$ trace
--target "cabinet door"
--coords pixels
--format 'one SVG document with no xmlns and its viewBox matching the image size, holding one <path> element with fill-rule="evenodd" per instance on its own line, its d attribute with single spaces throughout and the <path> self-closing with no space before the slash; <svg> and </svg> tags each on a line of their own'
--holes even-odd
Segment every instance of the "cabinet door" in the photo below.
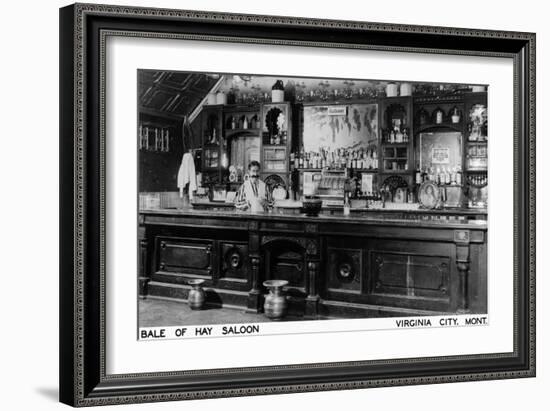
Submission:
<svg viewBox="0 0 550 411">
<path fill-rule="evenodd" d="M 392 252 L 372 252 L 371 257 L 374 261 L 372 273 L 372 293 L 396 295 L 415 297 L 448 297 L 449 277 L 449 257 Z"/>
<path fill-rule="evenodd" d="M 193 277 L 198 277 L 211 279 L 213 272 L 213 254 L 214 242 L 207 240 L 200 240 L 176 238 L 167 238 L 159 237 L 157 240 L 158 253 L 157 270 L 166 273 L 175 273 L 184 274 Z"/>
<path fill-rule="evenodd" d="M 363 287 L 365 282 L 363 255 L 362 249 L 351 248 L 328 247 L 328 254 L 329 258 L 327 282 L 327 291 L 334 293 L 361 293 Z"/>
<path fill-rule="evenodd" d="M 368 240 L 368 254 L 369 266 L 368 270 L 369 282 L 367 293 L 369 302 L 384 305 L 388 304 L 408 308 L 441 311 L 453 311 L 455 307 L 458 288 L 458 274 L 455 268 L 454 259 L 454 244 L 440 243 L 427 243 L 416 241 L 409 242 L 394 240 L 378 241 Z"/>
<path fill-rule="evenodd" d="M 222 288 L 236 289 L 246 291 L 250 290 L 249 271 L 248 244 L 244 242 L 224 241 L 219 242 L 221 260 L 220 263 L 221 265 L 217 285 Z"/>
</svg>

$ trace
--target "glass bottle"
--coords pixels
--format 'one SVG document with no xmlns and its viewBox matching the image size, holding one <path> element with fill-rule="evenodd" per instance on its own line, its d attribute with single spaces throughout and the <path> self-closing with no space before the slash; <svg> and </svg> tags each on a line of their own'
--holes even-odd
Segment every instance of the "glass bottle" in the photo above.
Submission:
<svg viewBox="0 0 550 411">
<path fill-rule="evenodd" d="M 417 169 L 415 179 L 416 184 L 420 185 L 422 182 L 422 177 L 421 170 L 419 169 Z"/>
<path fill-rule="evenodd" d="M 439 106 L 436 110 L 435 115 L 435 122 L 436 124 L 440 124 L 443 123 L 443 111 Z"/>
<path fill-rule="evenodd" d="M 347 190 L 344 193 L 344 197 L 343 212 L 344 216 L 349 216 L 350 214 L 350 207 L 349 194 Z"/>
</svg>

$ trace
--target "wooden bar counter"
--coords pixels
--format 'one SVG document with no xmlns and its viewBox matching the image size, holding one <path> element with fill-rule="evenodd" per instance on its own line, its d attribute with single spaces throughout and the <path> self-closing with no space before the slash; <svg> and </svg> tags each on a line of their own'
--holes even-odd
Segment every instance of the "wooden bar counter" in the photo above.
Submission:
<svg viewBox="0 0 550 411">
<path fill-rule="evenodd" d="M 204 279 L 208 305 L 241 308 L 253 312 L 262 312 L 263 297 L 267 292 L 261 284 L 267 279 L 285 279 L 290 283 L 286 289 L 289 296 L 290 310 L 294 315 L 305 318 L 371 317 L 432 315 L 454 313 L 486 313 L 487 224 L 485 220 L 461 219 L 392 218 L 388 213 L 365 212 L 348 216 L 337 213 L 315 217 L 274 212 L 256 213 L 229 210 L 191 209 L 146 209 L 139 212 L 140 265 L 139 270 L 140 295 L 186 300 L 189 288 L 185 281 L 194 278 Z"/>
</svg>

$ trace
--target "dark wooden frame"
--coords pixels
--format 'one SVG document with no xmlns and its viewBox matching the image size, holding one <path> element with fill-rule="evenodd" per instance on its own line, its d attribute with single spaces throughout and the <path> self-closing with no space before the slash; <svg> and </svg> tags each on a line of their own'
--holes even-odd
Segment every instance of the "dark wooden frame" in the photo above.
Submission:
<svg viewBox="0 0 550 411">
<path fill-rule="evenodd" d="M 524 377 L 535 376 L 535 34 L 527 33 L 297 18 L 82 4 L 77 4 L 60 9 L 60 235 L 60 401 L 78 406 L 312 391 Z M 104 239 L 105 160 L 103 123 L 104 117 L 104 64 L 105 38 L 111 35 L 168 38 L 187 38 L 269 44 L 348 48 L 511 58 L 514 66 L 514 347 L 513 353 L 411 359 L 406 361 L 366 361 L 269 367 L 256 367 L 227 370 L 111 375 L 105 374 Z"/>
</svg>

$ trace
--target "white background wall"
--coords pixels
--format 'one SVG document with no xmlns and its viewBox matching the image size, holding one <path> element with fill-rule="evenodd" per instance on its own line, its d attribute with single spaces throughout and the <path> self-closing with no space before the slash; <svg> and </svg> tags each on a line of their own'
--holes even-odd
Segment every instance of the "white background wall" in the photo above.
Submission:
<svg viewBox="0 0 550 411">
<path fill-rule="evenodd" d="M 58 7 L 66 5 L 63 1 L 33 1 L 3 3 L 1 30 L 0 144 L 1 206 L 0 267 L 3 289 L 0 300 L 0 379 L 0 408 L 7 410 L 21 409 L 36 410 L 60 409 L 65 406 L 57 403 L 58 365 L 58 103 Z M 548 80 L 550 52 L 550 30 L 542 1 L 536 0 L 488 2 L 461 0 L 455 2 L 402 0 L 361 2 L 348 0 L 329 2 L 280 0 L 271 2 L 246 0 L 199 0 L 113 1 L 117 4 L 310 17 L 525 31 L 537 32 L 537 109 L 539 137 L 537 142 L 539 155 L 538 174 L 538 242 L 537 311 L 538 376 L 534 379 L 496 381 L 255 397 L 125 406 L 117 409 L 172 409 L 177 406 L 202 410 L 295 409 L 302 406 L 324 410 L 345 407 L 364 409 L 393 409 L 401 406 L 416 410 L 456 410 L 492 408 L 500 410 L 517 409 L 547 409 L 549 378 L 548 334 L 550 327 L 546 318 L 550 305 L 545 296 L 549 284 L 544 256 L 550 245 L 545 229 L 548 225 L 548 215 L 543 214 L 549 199 L 546 179 L 550 177 L 545 162 L 550 148 L 545 131 L 547 114 L 550 110 Z"/>
</svg>

